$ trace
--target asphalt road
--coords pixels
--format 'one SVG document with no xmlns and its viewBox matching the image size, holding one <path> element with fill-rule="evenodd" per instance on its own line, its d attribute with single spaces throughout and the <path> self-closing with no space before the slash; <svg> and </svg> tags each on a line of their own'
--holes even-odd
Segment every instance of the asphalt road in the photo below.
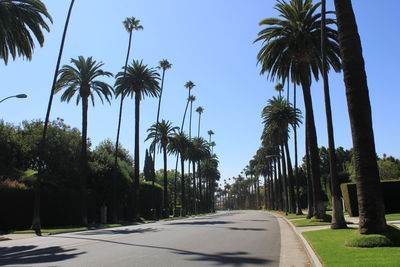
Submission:
<svg viewBox="0 0 400 267">
<path fill-rule="evenodd" d="M 280 246 L 280 229 L 276 218 L 264 212 L 258 211 L 232 211 L 230 212 L 222 212 L 212 215 L 187 219 L 97 230 L 5 241 L 0 242 L 0 265 L 11 266 L 110 266 L 114 267 L 125 266 L 237 266 L 279 266 Z"/>
</svg>

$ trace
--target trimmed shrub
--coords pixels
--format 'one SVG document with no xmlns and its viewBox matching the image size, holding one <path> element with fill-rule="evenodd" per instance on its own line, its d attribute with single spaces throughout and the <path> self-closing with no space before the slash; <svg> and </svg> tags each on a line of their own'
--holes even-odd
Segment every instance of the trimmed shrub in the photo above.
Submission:
<svg viewBox="0 0 400 267">
<path fill-rule="evenodd" d="M 384 233 L 380 234 L 360 235 L 362 234 L 357 233 L 353 235 L 345 242 L 345 246 L 350 247 L 372 248 L 373 247 L 385 247 L 400 246 L 400 229 L 393 226 L 389 225 Z"/>
<path fill-rule="evenodd" d="M 381 187 L 383 192 L 383 197 L 385 208 L 385 213 L 387 214 L 400 212 L 400 194 L 397 193 L 400 192 L 400 180 L 386 180 L 381 182 Z M 346 211 L 348 212 L 350 216 L 354 217 L 359 215 L 358 210 L 358 205 L 356 183 L 345 183 L 341 185 L 341 189 L 344 201 Z"/>
</svg>

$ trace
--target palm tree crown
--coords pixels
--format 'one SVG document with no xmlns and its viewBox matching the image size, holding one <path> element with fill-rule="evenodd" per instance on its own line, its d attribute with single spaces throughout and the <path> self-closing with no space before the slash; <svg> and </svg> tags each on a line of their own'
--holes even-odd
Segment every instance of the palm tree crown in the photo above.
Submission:
<svg viewBox="0 0 400 267">
<path fill-rule="evenodd" d="M 185 86 L 188 90 L 189 88 L 189 92 L 194 86 L 195 88 L 195 84 L 191 81 L 189 81 L 185 83 Z"/>
<path fill-rule="evenodd" d="M 10 53 L 13 59 L 14 59 L 18 56 L 26 57 L 29 61 L 31 58 L 35 44 L 32 35 L 33 34 L 40 46 L 43 46 L 44 40 L 42 29 L 50 31 L 49 27 L 43 18 L 47 18 L 52 23 L 52 19 L 45 6 L 40 0 L 10 0 L 6 1 L 0 1 L 0 58 L 2 58 L 7 65 Z"/>
<path fill-rule="evenodd" d="M 202 114 L 204 112 L 204 108 L 200 106 L 198 107 L 197 107 L 195 111 L 199 113 L 200 114 Z"/>
<path fill-rule="evenodd" d="M 83 56 L 79 56 L 78 59 L 71 59 L 71 63 L 75 66 L 67 65 L 63 66 L 59 73 L 59 78 L 56 85 L 56 93 L 65 88 L 66 88 L 60 100 L 69 102 L 76 92 L 78 92 L 76 102 L 77 106 L 82 98 L 86 98 L 90 97 L 94 107 L 94 94 L 95 92 L 103 104 L 103 96 L 108 103 L 111 99 L 113 90 L 111 86 L 104 82 L 95 79 L 102 76 L 113 77 L 112 73 L 104 71 L 100 68 L 104 65 L 101 61 L 98 63 L 89 56 L 86 60 Z"/>
<path fill-rule="evenodd" d="M 126 18 L 123 22 L 123 24 L 127 32 L 132 32 L 134 30 L 142 30 L 144 29 L 142 25 L 140 25 L 140 20 L 135 19 L 135 17 L 129 17 L 131 18 Z"/>
<path fill-rule="evenodd" d="M 124 77 L 124 72 L 120 72 L 116 75 L 117 79 L 115 85 L 116 95 L 124 94 L 124 96 L 130 95 L 132 98 L 137 92 L 141 100 L 144 96 L 157 97 L 160 91 L 159 84 L 159 75 L 154 68 L 150 68 L 141 61 L 134 60 L 132 64 L 127 67 L 127 72 Z"/>
<path fill-rule="evenodd" d="M 299 83 L 301 73 L 305 73 L 302 78 L 308 79 L 308 84 L 311 84 L 311 73 L 317 79 L 322 65 L 321 42 L 320 14 L 314 14 L 320 5 L 320 2 L 314 5 L 311 0 L 291 0 L 289 4 L 285 1 L 279 0 L 275 8 L 279 12 L 282 19 L 274 18 L 269 18 L 262 20 L 259 24 L 267 27 L 259 32 L 258 37 L 255 42 L 262 41 L 264 45 L 259 52 L 257 56 L 258 62 L 262 65 L 261 73 L 269 72 L 268 77 L 284 79 L 290 75 L 292 80 Z M 333 67 L 335 71 L 340 71 L 340 56 L 336 30 L 326 26 L 326 34 L 327 58 L 329 65 Z M 334 19 L 326 19 L 326 25 L 335 25 Z"/>
<path fill-rule="evenodd" d="M 171 141 L 173 137 L 173 134 L 177 132 L 179 129 L 179 127 L 172 126 L 172 123 L 168 121 L 162 120 L 161 122 L 157 124 L 153 124 L 147 131 L 149 133 L 145 141 L 150 140 L 148 139 L 153 139 L 151 146 L 151 151 L 154 150 L 156 145 L 158 145 L 159 150 L 160 150 L 168 145 Z"/>
<path fill-rule="evenodd" d="M 164 71 L 171 68 L 172 66 L 172 64 L 166 59 L 162 59 L 164 60 L 159 61 L 159 65 L 157 67 L 158 69 L 162 69 Z"/>
</svg>

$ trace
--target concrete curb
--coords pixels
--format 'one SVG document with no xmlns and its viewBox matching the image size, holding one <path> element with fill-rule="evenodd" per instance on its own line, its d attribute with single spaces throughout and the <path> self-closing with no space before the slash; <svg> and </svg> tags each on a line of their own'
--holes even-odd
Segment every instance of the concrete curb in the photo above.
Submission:
<svg viewBox="0 0 400 267">
<path fill-rule="evenodd" d="M 283 216 L 279 215 L 280 214 L 270 213 L 276 216 L 278 216 L 285 220 L 287 224 L 289 224 L 292 229 L 296 234 L 298 237 L 302 242 L 308 256 L 311 262 L 314 267 L 323 267 L 323 265 L 313 249 L 308 242 L 303 236 L 290 221 Z"/>
</svg>

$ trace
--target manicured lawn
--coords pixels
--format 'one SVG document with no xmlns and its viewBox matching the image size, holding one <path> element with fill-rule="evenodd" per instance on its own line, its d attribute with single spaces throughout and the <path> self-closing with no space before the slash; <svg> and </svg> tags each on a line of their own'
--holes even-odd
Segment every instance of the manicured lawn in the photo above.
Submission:
<svg viewBox="0 0 400 267">
<path fill-rule="evenodd" d="M 301 215 L 291 214 L 286 215 L 285 212 L 274 210 L 267 210 L 270 212 L 276 213 L 290 220 L 291 219 L 297 219 L 306 218 L 307 215 L 305 214 Z"/>
<path fill-rule="evenodd" d="M 374 266 L 400 266 L 400 247 L 390 247 L 368 248 L 353 248 L 345 247 L 345 243 L 348 238 L 354 236 L 358 230 L 353 228 L 351 229 L 329 230 L 331 229 L 307 232 L 304 232 L 303 235 L 309 242 L 320 258 L 325 266 L 361 266 L 365 267 Z"/>
<path fill-rule="evenodd" d="M 312 221 L 312 219 L 306 219 L 302 220 L 294 220 L 290 222 L 297 227 L 315 226 L 329 225 L 332 223 L 328 222 L 324 222 Z"/>
<path fill-rule="evenodd" d="M 400 220 L 400 213 L 395 213 L 397 214 L 386 214 L 385 216 L 387 221 L 395 221 Z"/>
</svg>

